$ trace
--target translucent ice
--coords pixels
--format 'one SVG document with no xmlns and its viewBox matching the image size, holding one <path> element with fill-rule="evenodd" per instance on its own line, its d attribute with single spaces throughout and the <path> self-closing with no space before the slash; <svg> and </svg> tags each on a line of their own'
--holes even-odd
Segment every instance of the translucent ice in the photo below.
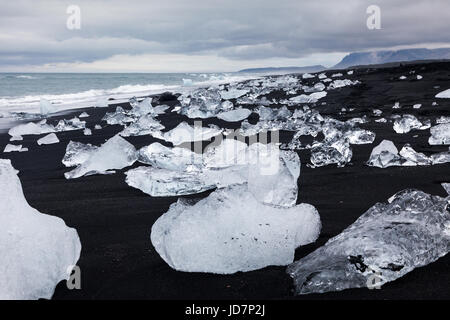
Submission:
<svg viewBox="0 0 450 320">
<path fill-rule="evenodd" d="M 414 116 L 409 114 L 405 114 L 400 118 L 396 119 L 394 122 L 393 128 L 395 132 L 400 133 L 400 134 L 407 133 L 413 129 L 419 129 L 422 127 L 422 123 Z"/>
<path fill-rule="evenodd" d="M 447 254 L 450 249 L 450 214 L 448 210 L 448 200 L 419 191 L 413 190 L 404 190 L 391 197 L 388 203 L 377 203 L 340 234 L 329 240 L 326 244 L 307 256 L 295 262 L 288 267 L 287 271 L 294 280 L 297 294 L 317 293 L 355 288 L 367 287 L 374 284 L 381 285 L 399 278 L 418 267 L 424 266 Z"/>
<path fill-rule="evenodd" d="M 53 105 L 47 100 L 43 98 L 41 98 L 40 101 L 40 113 L 43 115 L 45 115 L 56 112 L 56 107 Z"/>
<path fill-rule="evenodd" d="M 199 126 L 194 127 L 185 122 L 181 122 L 178 126 L 168 132 L 164 133 L 163 138 L 167 141 L 177 145 L 187 142 L 202 141 L 208 140 L 217 135 L 221 134 L 222 130 L 217 127 L 211 127 L 207 128 Z"/>
<path fill-rule="evenodd" d="M 152 135 L 159 135 L 161 130 L 165 128 L 159 121 L 154 118 L 152 114 L 147 114 L 142 116 L 136 121 L 128 125 L 120 134 L 120 135 L 125 137 L 130 136 L 138 136 L 151 134 Z"/>
<path fill-rule="evenodd" d="M 37 144 L 39 145 L 43 145 L 43 144 L 47 145 L 48 144 L 52 144 L 59 143 L 59 140 L 55 133 L 51 133 L 37 140 Z"/>
<path fill-rule="evenodd" d="M 317 239 L 321 227 L 320 218 L 315 208 L 307 204 L 301 204 L 294 207 L 281 209 L 259 203 L 244 185 L 217 190 L 204 199 L 193 205 L 189 205 L 181 200 L 171 206 L 168 211 L 158 219 L 152 227 L 151 236 L 152 244 L 163 259 L 173 268 L 177 270 L 191 272 L 206 272 L 222 274 L 229 274 L 241 271 L 249 271 L 259 269 L 271 265 L 287 265 L 293 261 L 295 249 L 300 246 L 313 242 Z"/>
<path fill-rule="evenodd" d="M 99 148 L 90 144 L 85 144 L 78 142 L 70 141 L 66 148 L 66 152 L 62 161 L 63 164 L 67 167 L 73 167 L 81 164 L 85 162 L 90 156 L 94 151 Z"/>
<path fill-rule="evenodd" d="M 309 95 L 304 94 L 290 98 L 289 101 L 293 103 L 314 103 L 316 102 L 327 95 L 327 92 L 325 91 L 319 91 L 321 92 L 316 92 L 312 93 Z"/>
<path fill-rule="evenodd" d="M 190 167 L 194 166 L 201 167 L 203 166 L 203 161 L 202 156 L 185 148 L 178 147 L 172 148 L 166 147 L 156 142 L 148 146 L 144 147 L 139 150 L 139 156 L 138 161 L 145 164 L 152 165 L 153 167 L 178 171 L 186 171 Z"/>
<path fill-rule="evenodd" d="M 131 165 L 137 160 L 138 154 L 134 146 L 119 136 L 116 135 L 103 144 L 103 145 L 89 153 L 88 158 L 74 170 L 65 173 L 66 179 L 78 178 L 83 176 L 97 174 L 107 174 L 112 173 L 111 170 L 116 169 L 121 169 Z"/>
<path fill-rule="evenodd" d="M 25 124 L 21 124 L 9 129 L 8 134 L 11 136 L 34 135 L 38 135 L 48 133 L 55 132 L 55 128 L 53 126 L 49 125 L 44 121 L 42 122 L 36 123 L 30 122 Z"/>
<path fill-rule="evenodd" d="M 0 263 L 0 299 L 24 299 L 28 300 L 44 298 L 48 299 L 52 297 L 56 285 L 61 281 L 69 278 L 72 268 L 78 261 L 81 249 L 80 241 L 75 229 L 68 228 L 62 219 L 41 213 L 28 204 L 24 196 L 21 184 L 16 172 L 9 161 L 0 159 L 0 252 L 1 256 Z"/>
<path fill-rule="evenodd" d="M 241 89 L 231 88 L 226 91 L 221 91 L 220 94 L 222 98 L 223 99 L 227 100 L 231 99 L 235 99 L 240 97 L 248 93 L 250 91 L 246 89 L 239 90 Z"/>
<path fill-rule="evenodd" d="M 234 122 L 241 121 L 247 118 L 252 112 L 251 110 L 243 108 L 239 108 L 234 110 L 224 112 L 217 114 L 217 118 L 229 122 Z"/>
<path fill-rule="evenodd" d="M 446 145 L 450 144 L 450 123 L 443 123 L 435 126 L 431 127 L 430 131 L 431 135 L 428 141 L 430 145 L 439 145 L 443 144 Z"/>
<path fill-rule="evenodd" d="M 390 166 L 401 165 L 401 158 L 398 153 L 398 150 L 392 141 L 388 140 L 383 140 L 380 144 L 373 149 L 367 163 L 369 166 L 373 166 L 383 168 L 389 167 Z"/>
</svg>

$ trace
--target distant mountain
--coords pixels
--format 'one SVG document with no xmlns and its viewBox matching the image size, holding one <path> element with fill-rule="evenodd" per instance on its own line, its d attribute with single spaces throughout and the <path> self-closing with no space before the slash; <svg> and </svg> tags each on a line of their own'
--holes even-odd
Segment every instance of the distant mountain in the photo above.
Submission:
<svg viewBox="0 0 450 320">
<path fill-rule="evenodd" d="M 321 65 L 313 65 L 315 66 L 293 67 L 295 66 L 289 67 L 272 67 L 258 68 L 254 68 L 244 69 L 237 72 L 246 73 L 275 73 L 286 72 L 299 73 L 316 72 L 327 69 L 325 67 Z"/>
<path fill-rule="evenodd" d="M 333 67 L 339 69 L 347 68 L 352 66 L 389 63 L 394 62 L 407 61 L 445 59 L 450 59 L 450 48 L 429 49 L 421 48 L 415 49 L 407 49 L 395 51 L 381 51 L 363 52 L 351 53 L 344 57 L 338 64 Z"/>
</svg>

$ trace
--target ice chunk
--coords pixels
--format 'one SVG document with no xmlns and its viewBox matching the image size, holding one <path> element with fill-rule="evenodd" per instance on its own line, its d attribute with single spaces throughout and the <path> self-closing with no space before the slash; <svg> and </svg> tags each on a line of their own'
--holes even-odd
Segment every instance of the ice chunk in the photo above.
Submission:
<svg viewBox="0 0 450 320">
<path fill-rule="evenodd" d="M 181 144 L 185 142 L 204 141 L 209 139 L 222 133 L 222 130 L 217 127 L 213 127 L 207 128 L 199 126 L 192 127 L 187 122 L 181 122 L 178 126 L 171 130 L 163 134 L 163 138 L 167 141 L 177 145 Z"/>
<path fill-rule="evenodd" d="M 222 98 L 218 89 L 211 89 L 201 88 L 194 91 L 188 95 L 181 95 L 178 99 L 182 106 L 181 113 L 191 118 L 206 118 L 214 116 L 217 112 L 221 111 L 220 108 Z"/>
<path fill-rule="evenodd" d="M 418 267 L 424 266 L 447 254 L 450 248 L 450 236 L 449 232 L 450 216 L 448 209 L 448 200 L 414 190 L 405 190 L 398 193 L 389 199 L 389 204 L 377 203 L 340 234 L 312 253 L 287 267 L 288 274 L 293 278 L 297 294 L 319 293 L 331 291 L 338 291 L 350 288 L 370 287 L 372 285 L 381 285 L 399 278 Z"/>
<path fill-rule="evenodd" d="M 448 195 L 450 195 L 450 183 L 443 183 L 441 184 L 443 188 L 444 188 Z"/>
<path fill-rule="evenodd" d="M 156 142 L 148 146 L 144 147 L 139 150 L 139 156 L 138 161 L 145 164 L 152 165 L 153 167 L 179 171 L 185 171 L 192 166 L 202 167 L 203 163 L 202 156 L 185 148 L 178 147 L 170 148 L 164 146 Z"/>
<path fill-rule="evenodd" d="M 439 98 L 450 98 L 450 89 L 448 89 L 446 90 L 441 92 L 435 95 L 437 96 L 434 97 Z"/>
<path fill-rule="evenodd" d="M 113 125 L 117 124 L 124 125 L 128 123 L 130 123 L 134 121 L 133 117 L 129 116 L 125 110 L 121 107 L 117 107 L 115 111 L 115 112 L 106 113 L 102 120 L 106 121 L 108 124 Z"/>
<path fill-rule="evenodd" d="M 90 144 L 85 144 L 78 142 L 70 141 L 66 148 L 66 152 L 62 161 L 63 164 L 67 167 L 73 167 L 81 164 L 85 162 L 90 156 L 94 151 L 99 148 Z"/>
<path fill-rule="evenodd" d="M 389 167 L 390 166 L 401 165 L 401 159 L 398 154 L 398 150 L 392 141 L 388 140 L 383 140 L 380 144 L 373 149 L 367 163 L 369 166 L 373 166 L 383 168 Z"/>
<path fill-rule="evenodd" d="M 319 91 L 321 92 L 316 92 L 312 93 L 309 95 L 301 94 L 301 95 L 290 98 L 289 101 L 293 103 L 314 103 L 316 102 L 327 95 L 327 92 L 325 91 Z"/>
<path fill-rule="evenodd" d="M 89 114 L 85 112 L 83 112 L 77 117 L 80 118 L 85 118 L 89 117 Z"/>
<path fill-rule="evenodd" d="M 431 165 L 432 163 L 431 159 L 427 156 L 425 154 L 416 152 L 409 144 L 407 144 L 400 150 L 399 155 L 405 160 L 407 161 L 401 165 L 406 166 L 427 165 Z"/>
<path fill-rule="evenodd" d="M 85 128 L 83 132 L 84 135 L 88 136 L 92 135 L 92 133 L 91 129 L 87 128 Z"/>
<path fill-rule="evenodd" d="M 449 151 L 445 152 L 436 153 L 431 155 L 430 157 L 433 165 L 437 164 L 441 164 L 450 162 L 450 149 L 449 147 Z"/>
<path fill-rule="evenodd" d="M 251 110 L 243 108 L 239 108 L 237 109 L 220 113 L 216 117 L 220 119 L 229 122 L 234 122 L 241 121 L 247 118 L 252 112 Z"/>
<path fill-rule="evenodd" d="M 350 162 L 353 154 L 348 141 L 344 140 L 336 140 L 329 143 L 320 145 L 311 149 L 311 160 L 312 167 L 317 167 L 335 164 L 339 167 L 343 167 L 346 163 Z"/>
<path fill-rule="evenodd" d="M 348 79 L 338 79 L 333 81 L 329 84 L 328 89 L 334 89 L 341 88 L 347 86 L 355 85 L 361 83 L 357 80 L 353 81 Z"/>
<path fill-rule="evenodd" d="M 165 128 L 159 121 L 153 118 L 153 115 L 147 114 L 140 117 L 136 122 L 132 123 L 125 128 L 119 135 L 126 137 L 131 136 L 152 135 L 161 135 L 161 130 Z"/>
<path fill-rule="evenodd" d="M 241 89 L 231 88 L 226 91 L 221 91 L 220 94 L 222 98 L 223 99 L 227 100 L 231 99 L 235 99 L 240 97 L 248 93 L 250 91 L 247 89 Z"/>
<path fill-rule="evenodd" d="M 117 135 L 110 139 L 100 147 L 91 152 L 86 160 L 76 168 L 74 170 L 65 173 L 66 179 L 78 178 L 83 176 L 97 174 L 110 174 L 112 169 L 121 169 L 131 165 L 137 160 L 138 154 L 134 146 L 121 137 Z"/>
<path fill-rule="evenodd" d="M 413 129 L 421 129 L 422 125 L 422 123 L 414 116 L 409 114 L 405 114 L 400 118 L 396 119 L 394 122 L 393 128 L 396 133 L 400 133 L 401 134 L 410 132 Z"/>
<path fill-rule="evenodd" d="M 15 136 L 11 137 L 9 141 L 13 142 L 14 141 L 23 141 L 23 137 L 21 136 Z"/>
<path fill-rule="evenodd" d="M 51 133 L 37 140 L 37 144 L 39 145 L 43 145 L 43 144 L 47 145 L 48 144 L 52 144 L 59 143 L 59 140 L 55 133 Z"/>
<path fill-rule="evenodd" d="M 308 73 L 304 73 L 302 76 L 303 80 L 304 79 L 314 78 L 316 76 Z"/>
<path fill-rule="evenodd" d="M 101 130 L 102 128 L 102 126 L 97 124 L 94 126 L 95 131 L 96 130 Z"/>
<path fill-rule="evenodd" d="M 419 80 L 423 79 L 423 76 L 419 75 L 418 74 L 416 78 L 418 79 L 416 80 Z"/>
<path fill-rule="evenodd" d="M 29 122 L 30 123 L 22 124 L 18 125 L 10 129 L 9 128 L 8 134 L 11 136 L 35 135 L 38 135 L 48 133 L 55 132 L 55 128 L 53 126 L 49 125 L 45 122 L 41 122 L 37 123 Z"/>
<path fill-rule="evenodd" d="M 432 127 L 430 130 L 431 135 L 428 141 L 430 145 L 439 145 L 443 144 L 446 145 L 450 144 L 450 123 L 443 123 Z"/>
<path fill-rule="evenodd" d="M 69 120 L 63 119 L 65 120 L 60 120 L 55 128 L 56 131 L 60 132 L 65 131 L 69 131 L 85 129 L 86 123 L 85 121 L 81 121 L 79 118 L 75 117 Z"/>
<path fill-rule="evenodd" d="M 0 159 L 0 251 L 1 255 L 0 264 L 0 299 L 8 299 L 26 300 L 43 298 L 48 299 L 52 297 L 56 285 L 61 281 L 69 278 L 72 269 L 79 259 L 81 248 L 80 240 L 75 229 L 68 228 L 62 219 L 41 213 L 29 206 L 24 196 L 21 184 L 16 172 L 9 160 Z"/>
<path fill-rule="evenodd" d="M 47 100 L 43 98 L 41 98 L 40 101 L 40 113 L 43 115 L 45 115 L 56 112 L 56 107 L 53 105 Z"/>
<path fill-rule="evenodd" d="M 241 271 L 249 271 L 259 269 L 271 265 L 287 265 L 293 261 L 295 249 L 300 246 L 313 242 L 317 239 L 321 227 L 320 218 L 315 208 L 307 204 L 302 204 L 289 208 L 278 208 L 260 203 L 255 198 L 243 185 L 218 190 L 212 193 L 206 198 L 193 205 L 189 205 L 181 200 L 171 206 L 168 211 L 158 219 L 152 227 L 151 236 L 152 244 L 163 259 L 173 268 L 177 270 L 191 272 L 206 272 L 222 274 L 229 274 Z"/>
<path fill-rule="evenodd" d="M 415 109 L 420 109 L 422 105 L 423 104 L 414 104 L 413 107 Z"/>
<path fill-rule="evenodd" d="M 5 147 L 3 152 L 5 153 L 16 152 L 24 152 L 28 151 L 28 148 L 24 148 L 22 147 L 24 146 L 20 145 L 7 144 Z"/>
</svg>

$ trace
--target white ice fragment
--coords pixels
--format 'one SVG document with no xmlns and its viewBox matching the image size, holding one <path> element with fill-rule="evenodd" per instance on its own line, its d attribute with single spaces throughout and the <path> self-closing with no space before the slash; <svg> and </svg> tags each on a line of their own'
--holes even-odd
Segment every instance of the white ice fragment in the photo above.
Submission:
<svg viewBox="0 0 450 320">
<path fill-rule="evenodd" d="M 301 95 L 290 98 L 289 101 L 295 103 L 314 103 L 316 102 L 327 95 L 327 92 L 325 91 L 319 91 L 321 92 L 316 92 L 309 94 L 311 95 L 301 94 Z"/>
<path fill-rule="evenodd" d="M 408 78 L 405 76 L 400 76 L 399 78 L 400 80 L 404 80 Z"/>
<path fill-rule="evenodd" d="M 47 100 L 43 98 L 41 98 L 40 101 L 40 113 L 43 115 L 45 115 L 56 112 L 56 107 L 53 105 Z"/>
<path fill-rule="evenodd" d="M 238 98 L 248 93 L 250 91 L 247 89 L 241 89 L 231 88 L 226 91 L 221 91 L 220 94 L 222 98 L 223 99 L 227 100 L 234 99 Z"/>
<path fill-rule="evenodd" d="M 163 138 L 167 141 L 177 145 L 187 142 L 203 141 L 208 140 L 217 135 L 221 134 L 222 129 L 216 128 L 207 128 L 199 126 L 191 126 L 185 122 L 181 122 L 178 126 L 171 130 L 163 134 Z"/>
<path fill-rule="evenodd" d="M 41 213 L 29 205 L 25 199 L 17 172 L 12 166 L 9 160 L 0 159 L 0 252 L 1 256 L 0 263 L 0 299 L 15 300 L 48 299 L 52 297 L 56 286 L 60 281 L 69 279 L 72 269 L 79 259 L 81 248 L 80 240 L 75 229 L 68 228 L 62 219 Z"/>
<path fill-rule="evenodd" d="M 393 128 L 396 133 L 402 134 L 410 132 L 413 129 L 421 129 L 422 125 L 422 124 L 415 116 L 408 114 L 406 114 L 399 118 L 394 121 Z"/>
<path fill-rule="evenodd" d="M 354 71 L 352 70 L 351 70 L 346 73 L 349 75 L 353 75 Z"/>
<path fill-rule="evenodd" d="M 450 183 L 441 183 L 442 187 L 444 188 L 448 195 L 450 195 Z"/>
<path fill-rule="evenodd" d="M 443 144 L 445 145 L 450 144 L 450 123 L 443 123 L 435 126 L 431 127 L 430 131 L 431 135 L 428 141 L 430 145 L 439 145 Z"/>
<path fill-rule="evenodd" d="M 441 92 L 435 95 L 437 96 L 434 97 L 439 98 L 450 98 L 450 89 L 448 89 L 446 90 Z"/>
<path fill-rule="evenodd" d="M 422 105 L 423 104 L 414 104 L 413 107 L 415 109 L 420 109 Z"/>
<path fill-rule="evenodd" d="M 416 78 L 418 79 L 416 80 L 419 80 L 423 79 L 423 76 L 419 75 L 418 74 Z"/>
<path fill-rule="evenodd" d="M 425 154 L 416 152 L 409 144 L 405 144 L 403 148 L 400 150 L 399 155 L 405 160 L 407 160 L 401 165 L 403 166 L 407 166 L 426 165 L 431 165 L 432 163 L 431 159 L 427 156 Z"/>
<path fill-rule="evenodd" d="M 54 132 L 56 131 L 54 127 L 45 123 L 38 123 L 28 122 L 30 123 L 22 124 L 18 125 L 10 129 L 9 128 L 8 134 L 11 136 L 35 135 L 37 135 Z"/>
<path fill-rule="evenodd" d="M 83 132 L 83 134 L 87 136 L 92 135 L 92 133 L 91 129 L 87 128 L 85 128 Z"/>
<path fill-rule="evenodd" d="M 152 165 L 153 167 L 178 171 L 185 171 L 194 166 L 202 167 L 202 156 L 186 148 L 178 147 L 171 148 L 164 146 L 157 142 L 156 142 L 140 149 L 138 161 L 145 164 Z"/>
<path fill-rule="evenodd" d="M 101 125 L 96 124 L 94 127 L 95 130 L 99 130 L 103 128 L 102 127 Z"/>
<path fill-rule="evenodd" d="M 401 158 L 398 154 L 398 150 L 392 141 L 388 140 L 383 140 L 380 144 L 373 149 L 367 163 L 369 166 L 373 166 L 383 168 L 396 165 L 400 165 Z"/>
<path fill-rule="evenodd" d="M 23 141 L 23 137 L 19 135 L 20 136 L 12 136 L 9 141 L 11 142 L 16 141 Z"/>
<path fill-rule="evenodd" d="M 133 164 L 138 159 L 138 154 L 134 146 L 121 137 L 117 135 L 110 139 L 101 146 L 91 152 L 86 160 L 76 168 L 74 170 L 65 173 L 66 180 L 94 174 L 109 174 L 114 169 L 122 169 Z"/>
<path fill-rule="evenodd" d="M 89 114 L 85 112 L 83 112 L 77 117 L 82 118 L 90 117 L 89 116 Z"/>
<path fill-rule="evenodd" d="M 389 203 L 377 203 L 340 234 L 330 239 L 326 244 L 305 257 L 293 263 L 287 268 L 287 272 L 294 280 L 296 294 L 320 293 L 354 288 L 373 287 L 378 288 L 388 282 L 396 280 L 416 268 L 424 266 L 435 261 L 449 252 L 450 248 L 450 238 L 449 234 L 450 216 L 448 209 L 448 200 L 419 191 L 413 190 L 404 190 L 391 197 Z"/>
<path fill-rule="evenodd" d="M 22 147 L 24 146 L 20 145 L 7 144 L 5 147 L 3 152 L 5 153 L 16 152 L 24 152 L 28 151 L 28 148 L 24 148 Z"/>
<path fill-rule="evenodd" d="M 289 208 L 278 208 L 260 203 L 243 185 L 218 190 L 212 193 L 206 198 L 193 205 L 189 205 L 181 200 L 171 206 L 168 211 L 158 219 L 152 227 L 151 236 L 152 244 L 163 259 L 174 269 L 189 272 L 206 272 L 222 274 L 229 274 L 241 271 L 249 271 L 259 269 L 271 265 L 287 265 L 293 261 L 295 249 L 300 246 L 313 242 L 317 239 L 321 227 L 319 215 L 313 206 L 306 204 L 302 204 Z"/>
<path fill-rule="evenodd" d="M 58 143 L 60 142 L 58 138 L 55 133 L 51 133 L 37 140 L 37 144 L 40 145 L 45 145 Z"/>
<path fill-rule="evenodd" d="M 229 122 L 234 122 L 241 121 L 247 118 L 252 112 L 251 110 L 244 108 L 240 108 L 233 110 L 224 112 L 217 114 L 217 118 Z"/>
<path fill-rule="evenodd" d="M 63 164 L 67 167 L 73 167 L 81 164 L 85 162 L 90 156 L 94 151 L 99 148 L 90 144 L 85 144 L 78 142 L 70 141 L 66 148 L 66 152 L 62 161 Z"/>
<path fill-rule="evenodd" d="M 316 76 L 308 73 L 304 73 L 302 76 L 303 80 L 304 79 L 314 78 Z"/>
</svg>

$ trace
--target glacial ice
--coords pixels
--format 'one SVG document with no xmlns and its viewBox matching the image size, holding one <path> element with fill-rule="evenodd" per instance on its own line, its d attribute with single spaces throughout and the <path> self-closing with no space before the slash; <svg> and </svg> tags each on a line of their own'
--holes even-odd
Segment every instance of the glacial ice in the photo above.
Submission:
<svg viewBox="0 0 450 320">
<path fill-rule="evenodd" d="M 434 97 L 439 98 L 450 98 L 450 89 L 448 89 L 446 90 L 441 92 L 435 95 L 437 96 Z"/>
<path fill-rule="evenodd" d="M 89 114 L 85 112 L 83 112 L 77 117 L 80 118 L 85 118 L 89 117 Z"/>
<path fill-rule="evenodd" d="M 240 97 L 248 93 L 250 91 L 247 89 L 242 89 L 230 88 L 226 91 L 221 91 L 220 94 L 222 98 L 222 99 L 226 100 L 235 99 Z"/>
<path fill-rule="evenodd" d="M 373 149 L 370 155 L 369 159 L 367 163 L 369 166 L 373 166 L 383 168 L 390 166 L 397 165 L 401 165 L 401 159 L 398 153 L 398 149 L 397 148 L 392 141 L 388 140 L 383 140 L 380 144 Z"/>
<path fill-rule="evenodd" d="M 217 114 L 217 118 L 229 122 L 234 122 L 241 121 L 249 117 L 249 116 L 252 112 L 251 110 L 244 108 L 239 108 L 234 110 L 223 112 Z"/>
<path fill-rule="evenodd" d="M 124 129 L 119 135 L 126 137 L 131 136 L 152 135 L 160 135 L 162 130 L 165 128 L 159 121 L 154 118 L 152 114 L 146 114 L 141 116 L 138 120 L 130 124 L 126 127 Z"/>
<path fill-rule="evenodd" d="M 84 135 L 88 136 L 92 135 L 92 130 L 88 128 L 85 128 L 83 132 Z"/>
<path fill-rule="evenodd" d="M 69 278 L 72 269 L 79 259 L 81 248 L 80 240 L 75 229 L 68 228 L 62 219 L 41 213 L 30 206 L 25 199 L 17 172 L 12 166 L 9 160 L 0 159 L 0 252 L 1 256 L 0 263 L 0 299 L 15 300 L 50 299 L 57 284 L 61 281 Z"/>
<path fill-rule="evenodd" d="M 449 252 L 450 248 L 450 236 L 449 232 L 450 218 L 448 198 L 446 199 L 415 190 L 404 190 L 391 197 L 387 203 L 377 203 L 340 234 L 329 240 L 326 244 L 307 256 L 291 264 L 287 269 L 288 274 L 293 278 L 297 294 L 319 293 L 354 288 L 369 287 L 374 284 L 380 286 L 388 282 L 396 280 L 414 269 L 432 263 Z"/>
<path fill-rule="evenodd" d="M 441 184 L 442 186 L 450 197 L 450 183 L 443 183 Z"/>
<path fill-rule="evenodd" d="M 401 134 L 410 132 L 413 129 L 421 129 L 423 125 L 415 116 L 409 114 L 405 114 L 400 118 L 396 119 L 394 122 L 393 128 L 396 133 L 400 133 Z"/>
<path fill-rule="evenodd" d="M 207 88 L 201 88 L 195 90 L 189 94 L 185 94 L 181 95 L 178 99 L 180 102 L 182 107 L 180 112 L 190 118 L 207 118 L 215 116 L 218 112 L 222 111 L 220 107 L 222 98 L 219 89 L 213 88 L 205 89 Z"/>
<path fill-rule="evenodd" d="M 81 121 L 78 117 L 74 117 L 74 118 L 68 120 L 64 119 L 59 121 L 55 128 L 57 132 L 67 131 L 80 130 L 85 129 L 86 125 L 86 121 Z"/>
<path fill-rule="evenodd" d="M 37 144 L 40 145 L 46 144 L 45 145 L 58 143 L 60 142 L 58 138 L 55 133 L 51 133 L 37 140 Z"/>
<path fill-rule="evenodd" d="M 163 139 L 176 145 L 178 145 L 187 142 L 203 141 L 208 140 L 217 135 L 221 134 L 223 130 L 215 126 L 207 128 L 198 126 L 194 127 L 185 122 L 181 122 L 178 126 L 171 130 L 163 134 Z"/>
<path fill-rule="evenodd" d="M 138 159 L 138 154 L 134 146 L 121 137 L 117 135 L 110 139 L 101 146 L 89 153 L 87 159 L 70 172 L 66 172 L 65 175 L 66 179 L 72 179 L 95 174 L 108 174 L 113 172 L 112 169 L 122 169 L 133 164 Z"/>
<path fill-rule="evenodd" d="M 443 123 L 435 126 L 431 127 L 430 131 L 431 135 L 428 141 L 430 145 L 442 145 L 442 144 L 446 145 L 450 144 L 450 123 Z"/>
<path fill-rule="evenodd" d="M 53 105 L 47 100 L 43 98 L 41 98 L 40 101 L 40 113 L 43 115 L 45 115 L 56 112 L 57 111 L 55 106 Z"/>
<path fill-rule="evenodd" d="M 25 124 L 21 124 L 16 126 L 9 129 L 8 134 L 11 136 L 35 135 L 38 135 L 48 133 L 55 132 L 55 128 L 53 126 L 49 125 L 44 121 L 40 121 L 42 122 L 36 123 L 30 122 Z"/>
<path fill-rule="evenodd" d="M 161 257 L 174 269 L 189 272 L 207 272 L 221 274 L 229 274 L 241 271 L 249 271 L 259 269 L 271 265 L 287 265 L 293 261 L 295 249 L 300 246 L 313 242 L 317 239 L 321 227 L 319 215 L 313 206 L 306 204 L 302 204 L 289 208 L 279 208 L 262 204 L 247 190 L 245 185 L 240 185 L 217 190 L 195 204 L 191 205 L 180 199 L 177 203 L 171 205 L 168 211 L 158 219 L 152 227 L 151 234 L 151 242 Z"/>
<path fill-rule="evenodd" d="M 311 95 L 301 94 L 301 95 L 290 98 L 289 101 L 293 103 L 315 103 L 320 99 L 326 96 L 328 92 L 324 91 L 318 91 L 320 92 L 316 92 L 309 94 Z"/>
<path fill-rule="evenodd" d="M 77 166 L 85 162 L 90 156 L 94 151 L 99 148 L 90 144 L 85 144 L 78 142 L 70 141 L 67 146 L 65 154 L 63 158 L 62 163 L 67 167 L 72 167 Z"/>
<path fill-rule="evenodd" d="M 28 151 L 28 148 L 24 148 L 22 147 L 24 146 L 20 145 L 7 144 L 5 147 L 3 152 L 5 153 L 16 152 L 24 152 Z"/>
</svg>

